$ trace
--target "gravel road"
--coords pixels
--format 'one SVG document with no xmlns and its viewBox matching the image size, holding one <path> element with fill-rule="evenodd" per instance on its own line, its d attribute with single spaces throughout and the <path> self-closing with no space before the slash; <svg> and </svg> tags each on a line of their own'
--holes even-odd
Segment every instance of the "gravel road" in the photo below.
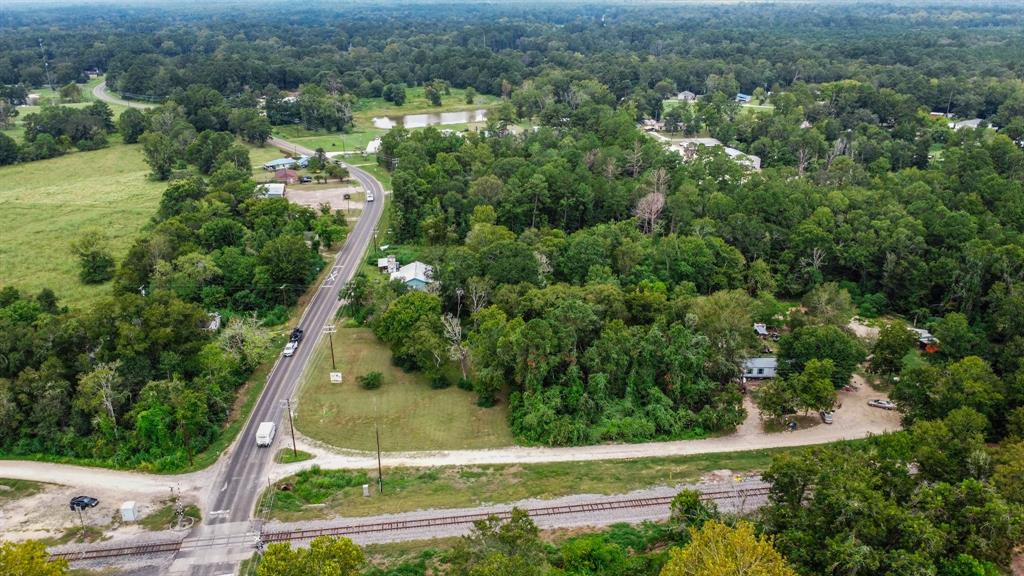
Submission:
<svg viewBox="0 0 1024 576">
<path fill-rule="evenodd" d="M 811 445 L 866 437 L 900 429 L 900 413 L 867 407 L 867 400 L 874 398 L 885 398 L 884 394 L 873 391 L 861 377 L 854 375 L 855 391 L 839 391 L 840 408 L 836 412 L 834 425 L 821 424 L 792 432 L 769 433 L 764 430 L 757 410 L 747 395 L 744 400 L 749 417 L 733 434 L 705 439 L 633 444 L 612 444 L 572 447 L 512 447 L 476 450 L 400 452 L 383 452 L 382 459 L 383 466 L 433 466 L 532 463 L 642 458 L 729 452 L 757 449 Z M 377 466 L 376 453 L 339 449 L 305 438 L 299 438 L 299 448 L 317 456 L 312 460 L 295 464 L 276 466 L 271 475 L 278 479 L 315 465 L 328 469 L 372 469 Z M 386 450 L 387 429 L 382 429 L 382 441 Z"/>
</svg>

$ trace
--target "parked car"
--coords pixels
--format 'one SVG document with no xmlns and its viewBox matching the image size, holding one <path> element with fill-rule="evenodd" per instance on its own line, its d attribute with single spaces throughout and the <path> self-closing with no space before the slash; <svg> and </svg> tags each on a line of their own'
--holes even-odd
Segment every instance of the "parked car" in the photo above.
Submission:
<svg viewBox="0 0 1024 576">
<path fill-rule="evenodd" d="M 834 418 L 834 413 L 830 411 L 821 411 L 820 414 L 822 421 L 826 424 L 833 424 Z"/>
<path fill-rule="evenodd" d="M 304 332 L 301 328 L 296 328 L 291 332 L 289 340 L 292 342 L 298 342 L 302 340 Z"/>
<path fill-rule="evenodd" d="M 371 202 L 374 201 L 374 196 L 372 193 L 368 192 L 367 191 L 366 198 L 365 196 L 367 202 Z"/>
<path fill-rule="evenodd" d="M 868 401 L 869 406 L 883 409 L 888 410 L 896 410 L 897 406 L 891 401 L 887 399 L 873 399 Z"/>
<path fill-rule="evenodd" d="M 299 183 L 305 184 L 313 182 L 313 178 L 310 176 L 301 176 L 299 179 Z"/>
<path fill-rule="evenodd" d="M 283 356 L 288 357 L 293 356 L 298 346 L 298 341 L 289 341 L 286 345 L 283 351 Z"/>
<path fill-rule="evenodd" d="M 98 505 L 99 500 L 93 497 L 87 496 L 76 496 L 70 500 L 70 506 L 71 511 L 80 511 L 88 508 L 92 508 Z"/>
</svg>

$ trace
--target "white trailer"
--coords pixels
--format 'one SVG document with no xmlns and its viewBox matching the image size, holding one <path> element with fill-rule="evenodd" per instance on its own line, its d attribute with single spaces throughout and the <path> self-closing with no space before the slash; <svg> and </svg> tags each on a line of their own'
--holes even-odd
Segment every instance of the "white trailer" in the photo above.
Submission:
<svg viewBox="0 0 1024 576">
<path fill-rule="evenodd" d="M 256 433 L 256 445 L 262 447 L 271 445 L 276 432 L 276 425 L 272 422 L 262 422 L 259 426 Z"/>
</svg>

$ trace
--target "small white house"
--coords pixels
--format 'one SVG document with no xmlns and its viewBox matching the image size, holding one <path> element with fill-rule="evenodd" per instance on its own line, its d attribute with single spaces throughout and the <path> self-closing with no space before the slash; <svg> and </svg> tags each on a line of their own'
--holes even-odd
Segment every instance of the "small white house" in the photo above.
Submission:
<svg viewBox="0 0 1024 576">
<path fill-rule="evenodd" d="M 696 100 L 696 94 L 691 91 L 687 90 L 678 93 L 676 99 L 685 102 L 691 102 Z"/>
<path fill-rule="evenodd" d="M 432 267 L 421 262 L 416 261 L 401 267 L 389 276 L 392 281 L 400 281 L 410 288 L 416 290 L 425 290 L 427 286 L 433 282 L 432 277 Z"/>
<path fill-rule="evenodd" d="M 769 379 L 775 377 L 777 368 L 777 359 L 774 357 L 756 357 L 745 360 L 743 364 L 743 377 L 750 379 Z"/>
<path fill-rule="evenodd" d="M 380 149 L 382 142 L 380 137 L 375 138 L 368 143 L 366 147 L 366 154 L 376 154 Z"/>
<path fill-rule="evenodd" d="M 262 184 L 257 187 L 258 193 L 261 196 L 265 198 L 285 198 L 286 185 L 283 183 L 268 183 L 266 184 Z"/>
</svg>

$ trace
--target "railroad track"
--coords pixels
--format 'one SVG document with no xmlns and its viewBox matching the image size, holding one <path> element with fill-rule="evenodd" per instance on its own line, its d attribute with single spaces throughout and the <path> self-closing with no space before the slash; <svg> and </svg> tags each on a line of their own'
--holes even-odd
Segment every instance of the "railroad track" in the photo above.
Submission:
<svg viewBox="0 0 1024 576">
<path fill-rule="evenodd" d="M 134 556 L 152 554 L 177 552 L 181 546 L 181 542 L 157 542 L 130 546 L 86 549 L 82 550 L 54 553 L 50 555 L 50 560 L 64 559 L 70 562 L 87 560 Z"/>
<path fill-rule="evenodd" d="M 315 529 L 269 532 L 261 533 L 260 540 L 265 543 L 312 539 L 321 536 L 339 536 L 409 530 L 445 526 L 466 525 L 495 516 L 502 520 L 511 517 L 511 508 L 502 511 L 490 513 L 472 513 L 397 521 L 355 524 Z M 599 501 L 587 503 L 524 509 L 532 517 L 546 517 L 626 509 L 637 509 L 670 506 L 673 496 Z M 77 561 L 167 553 L 176 553 L 183 548 L 182 542 L 156 542 L 130 546 L 99 548 L 53 553 L 50 559 L 64 559 L 69 561 Z M 756 487 L 702 492 L 701 500 L 740 500 L 768 496 L 769 485 Z M 189 547 L 214 547 L 219 544 L 230 545 L 245 543 L 237 537 L 223 537 L 220 542 L 217 538 L 189 543 Z"/>
<path fill-rule="evenodd" d="M 272 532 L 264 532 L 261 538 L 263 542 L 276 542 L 312 539 L 321 536 L 339 536 L 409 530 L 442 526 L 465 525 L 496 515 L 499 519 L 508 519 L 511 515 L 511 509 L 493 513 L 474 513 L 399 521 L 359 524 L 314 529 Z M 634 509 L 669 506 L 674 496 L 638 498 L 526 509 L 530 517 L 555 516 L 623 509 Z M 760 487 L 703 492 L 701 500 L 738 500 L 769 495 L 769 486 Z"/>
</svg>

